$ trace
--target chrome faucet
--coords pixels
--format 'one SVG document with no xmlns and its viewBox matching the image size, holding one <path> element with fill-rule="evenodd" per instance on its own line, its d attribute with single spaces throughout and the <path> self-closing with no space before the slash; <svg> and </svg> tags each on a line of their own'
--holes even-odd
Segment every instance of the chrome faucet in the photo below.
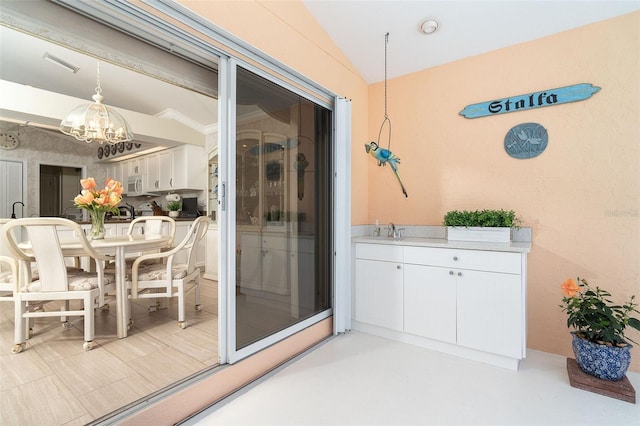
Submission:
<svg viewBox="0 0 640 426">
<path fill-rule="evenodd" d="M 394 224 L 392 223 L 390 223 L 387 227 L 387 237 L 391 238 L 395 238 L 396 236 L 396 229 Z"/>
<path fill-rule="evenodd" d="M 387 237 L 389 238 L 398 239 L 402 238 L 401 231 L 405 229 L 406 228 L 398 228 L 392 223 L 390 223 L 387 227 Z"/>
<path fill-rule="evenodd" d="M 20 201 L 17 201 L 13 203 L 12 208 L 12 212 L 11 217 L 12 219 L 16 219 L 15 209 L 15 205 L 17 204 L 21 204 L 24 208 L 24 203 Z"/>
</svg>

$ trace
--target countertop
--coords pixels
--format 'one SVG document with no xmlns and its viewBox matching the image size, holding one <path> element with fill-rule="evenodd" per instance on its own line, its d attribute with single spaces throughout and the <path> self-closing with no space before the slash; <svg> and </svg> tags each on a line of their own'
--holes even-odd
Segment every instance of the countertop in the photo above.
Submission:
<svg viewBox="0 0 640 426">
<path fill-rule="evenodd" d="M 361 236 L 351 238 L 353 243 L 383 244 L 388 245 L 413 246 L 456 249 L 479 250 L 508 252 L 527 253 L 531 251 L 531 241 L 514 241 L 502 243 L 496 242 L 451 241 L 443 238 L 403 237 L 399 239 L 387 237 Z"/>
</svg>

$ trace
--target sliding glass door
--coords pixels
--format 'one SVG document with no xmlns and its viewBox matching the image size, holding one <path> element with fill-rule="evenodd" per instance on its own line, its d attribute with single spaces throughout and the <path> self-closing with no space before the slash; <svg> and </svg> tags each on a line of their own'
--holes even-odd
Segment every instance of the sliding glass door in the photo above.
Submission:
<svg viewBox="0 0 640 426">
<path fill-rule="evenodd" d="M 294 332 L 316 316 L 330 315 L 333 264 L 331 260 L 332 232 L 331 162 L 332 150 L 332 111 L 251 71 L 237 66 L 235 70 L 235 144 L 229 148 L 231 159 L 235 158 L 235 177 L 231 197 L 235 196 L 235 206 L 231 205 L 230 212 L 235 220 L 235 289 L 230 292 L 235 313 L 230 320 L 236 323 L 230 327 L 234 335 L 229 343 L 231 361 L 242 358 Z"/>
</svg>

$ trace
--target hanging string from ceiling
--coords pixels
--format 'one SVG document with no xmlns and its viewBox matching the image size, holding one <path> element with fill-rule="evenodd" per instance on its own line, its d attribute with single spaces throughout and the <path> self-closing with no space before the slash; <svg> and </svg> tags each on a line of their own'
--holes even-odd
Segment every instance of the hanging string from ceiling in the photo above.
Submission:
<svg viewBox="0 0 640 426">
<path fill-rule="evenodd" d="M 391 138 L 391 121 L 389 118 L 387 110 L 387 54 L 388 46 L 389 34 L 388 31 L 385 35 L 384 58 L 384 119 L 382 123 L 380 128 L 377 143 L 380 147 L 380 142 L 381 136 L 385 123 L 387 123 L 389 128 L 388 133 L 388 142 L 387 149 L 390 150 Z"/>
</svg>

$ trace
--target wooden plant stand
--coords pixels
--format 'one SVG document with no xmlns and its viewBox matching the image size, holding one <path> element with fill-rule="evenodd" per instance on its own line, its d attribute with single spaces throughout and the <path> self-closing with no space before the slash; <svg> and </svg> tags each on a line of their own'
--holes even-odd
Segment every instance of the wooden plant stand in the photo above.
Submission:
<svg viewBox="0 0 640 426">
<path fill-rule="evenodd" d="M 588 374 L 581 370 L 575 359 L 571 358 L 567 358 L 567 368 L 570 384 L 573 387 L 629 402 L 635 404 L 636 402 L 636 394 L 635 390 L 626 376 L 618 381 L 614 381 L 604 380 Z"/>
</svg>

